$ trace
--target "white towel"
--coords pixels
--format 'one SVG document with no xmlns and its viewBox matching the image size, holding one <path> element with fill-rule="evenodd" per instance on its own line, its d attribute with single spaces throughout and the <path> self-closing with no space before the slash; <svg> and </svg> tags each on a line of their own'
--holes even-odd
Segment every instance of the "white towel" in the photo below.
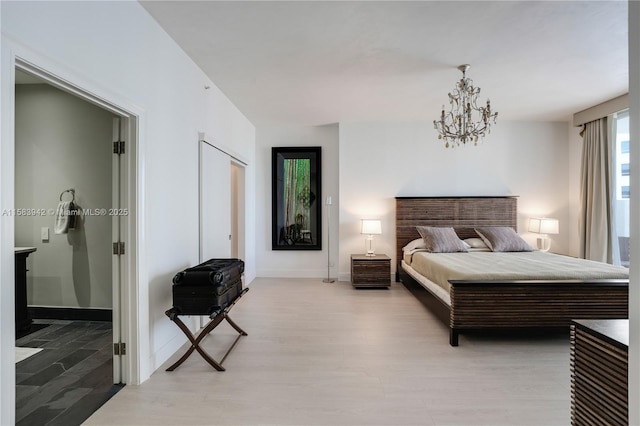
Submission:
<svg viewBox="0 0 640 426">
<path fill-rule="evenodd" d="M 15 363 L 17 363 L 28 358 L 33 355 L 34 355 L 43 350 L 43 348 L 18 347 L 15 347 Z"/>
<path fill-rule="evenodd" d="M 69 218 L 71 201 L 63 201 L 58 204 L 56 213 L 54 231 L 55 234 L 67 234 L 69 227 Z"/>
</svg>

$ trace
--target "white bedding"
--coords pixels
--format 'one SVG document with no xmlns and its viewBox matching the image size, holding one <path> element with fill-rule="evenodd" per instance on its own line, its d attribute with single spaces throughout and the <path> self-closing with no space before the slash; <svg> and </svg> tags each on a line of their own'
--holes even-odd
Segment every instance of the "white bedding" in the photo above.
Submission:
<svg viewBox="0 0 640 426">
<path fill-rule="evenodd" d="M 404 260 L 402 262 L 402 268 L 410 275 L 421 285 L 429 290 L 433 294 L 444 302 L 450 307 L 450 297 L 449 292 L 445 290 L 437 284 L 431 281 L 416 271 Z"/>
<path fill-rule="evenodd" d="M 513 280 L 568 280 L 575 279 L 579 280 L 596 279 L 628 279 L 628 268 L 592 261 L 538 251 L 530 252 L 505 252 L 431 253 L 420 251 L 404 257 L 405 264 L 410 265 L 411 269 L 431 283 L 435 283 L 448 295 L 450 287 L 448 280 L 485 280 L 490 279 Z"/>
</svg>

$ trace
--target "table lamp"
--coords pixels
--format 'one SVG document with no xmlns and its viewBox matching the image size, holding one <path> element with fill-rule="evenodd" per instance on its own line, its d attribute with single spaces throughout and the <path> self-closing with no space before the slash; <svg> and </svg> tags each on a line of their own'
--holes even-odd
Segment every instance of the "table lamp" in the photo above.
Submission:
<svg viewBox="0 0 640 426">
<path fill-rule="evenodd" d="M 537 240 L 537 248 L 542 251 L 546 252 L 549 251 L 551 242 L 547 235 L 552 234 L 559 234 L 559 223 L 558 219 L 552 218 L 546 218 L 529 218 L 529 224 L 528 231 L 539 234 L 541 235 Z"/>
</svg>

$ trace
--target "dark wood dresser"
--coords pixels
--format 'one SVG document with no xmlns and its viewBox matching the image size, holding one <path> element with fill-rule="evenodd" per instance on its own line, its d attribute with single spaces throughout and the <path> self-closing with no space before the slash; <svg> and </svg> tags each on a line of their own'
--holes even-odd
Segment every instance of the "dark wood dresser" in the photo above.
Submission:
<svg viewBox="0 0 640 426">
<path fill-rule="evenodd" d="M 390 263 L 391 259 L 386 255 L 382 254 L 378 254 L 374 256 L 367 256 L 363 254 L 351 254 L 351 282 L 354 287 L 389 287 L 391 282 L 391 274 Z"/>
<path fill-rule="evenodd" d="M 32 321 L 29 315 L 27 303 L 27 257 L 32 253 L 36 251 L 36 247 L 15 247 L 15 327 L 16 333 L 27 330 L 31 327 Z"/>
<path fill-rule="evenodd" d="M 571 425 L 605 424 L 610 425 L 628 425 L 628 355 L 629 327 L 628 320 L 574 320 L 571 325 Z"/>
</svg>

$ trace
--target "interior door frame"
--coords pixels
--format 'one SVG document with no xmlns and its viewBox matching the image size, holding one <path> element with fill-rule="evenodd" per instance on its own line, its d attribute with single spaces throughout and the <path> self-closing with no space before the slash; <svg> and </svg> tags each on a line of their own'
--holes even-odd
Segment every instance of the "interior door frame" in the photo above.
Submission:
<svg viewBox="0 0 640 426">
<path fill-rule="evenodd" d="M 116 213 L 112 215 L 112 242 L 125 242 L 129 241 L 126 216 L 123 212 L 128 211 L 129 207 L 123 186 L 127 180 L 127 156 L 113 152 L 112 157 L 112 198 L 111 207 Z M 122 342 L 127 342 L 127 336 L 122 327 L 127 323 L 123 319 L 123 306 L 127 304 L 125 286 L 123 280 L 129 267 L 125 255 L 112 255 L 112 339 L 114 346 Z M 131 118 L 118 116 L 113 118 L 112 137 L 112 143 L 124 141 L 126 154 L 126 144 L 131 141 Z M 114 350 L 113 359 L 113 377 L 114 383 L 125 383 L 127 372 L 126 354 Z"/>
<path fill-rule="evenodd" d="M 149 352 L 148 346 L 140 343 L 149 340 L 149 323 L 140 307 L 148 305 L 148 291 L 139 287 L 147 282 L 146 249 L 143 236 L 145 211 L 143 166 L 145 158 L 144 136 L 140 130 L 144 128 L 145 112 L 126 99 L 69 70 L 45 57 L 21 45 L 7 42 L 2 49 L 2 74 L 7 75 L 2 80 L 2 138 L 0 148 L 0 168 L 2 172 L 0 180 L 0 209 L 12 211 L 15 207 L 15 92 L 15 70 L 19 69 L 44 80 L 51 85 L 118 115 L 128 122 L 129 135 L 127 155 L 123 157 L 121 172 L 121 200 L 128 209 L 130 215 L 121 217 L 121 240 L 126 242 L 126 251 L 120 260 L 122 281 L 120 300 L 114 300 L 114 317 L 118 313 L 122 341 L 127 342 L 127 351 L 122 360 L 122 384 L 138 384 L 146 378 L 140 362 Z M 1 243 L 0 249 L 1 275 L 2 282 L 13 282 L 15 277 L 13 263 L 14 220 L 10 217 L 3 217 L 0 229 Z M 1 359 L 0 376 L 3 380 L 1 409 L 4 419 L 5 409 L 15 405 L 15 364 Z M 14 323 L 13 286 L 2 286 L 2 299 L 10 300 L 12 304 L 4 303 L 0 319 L 6 323 Z M 9 340 L 15 340 L 14 327 L 5 327 L 5 331 L 0 334 L 2 341 L 2 354 L 5 354 Z M 10 389 L 14 392 L 3 392 Z"/>
</svg>

